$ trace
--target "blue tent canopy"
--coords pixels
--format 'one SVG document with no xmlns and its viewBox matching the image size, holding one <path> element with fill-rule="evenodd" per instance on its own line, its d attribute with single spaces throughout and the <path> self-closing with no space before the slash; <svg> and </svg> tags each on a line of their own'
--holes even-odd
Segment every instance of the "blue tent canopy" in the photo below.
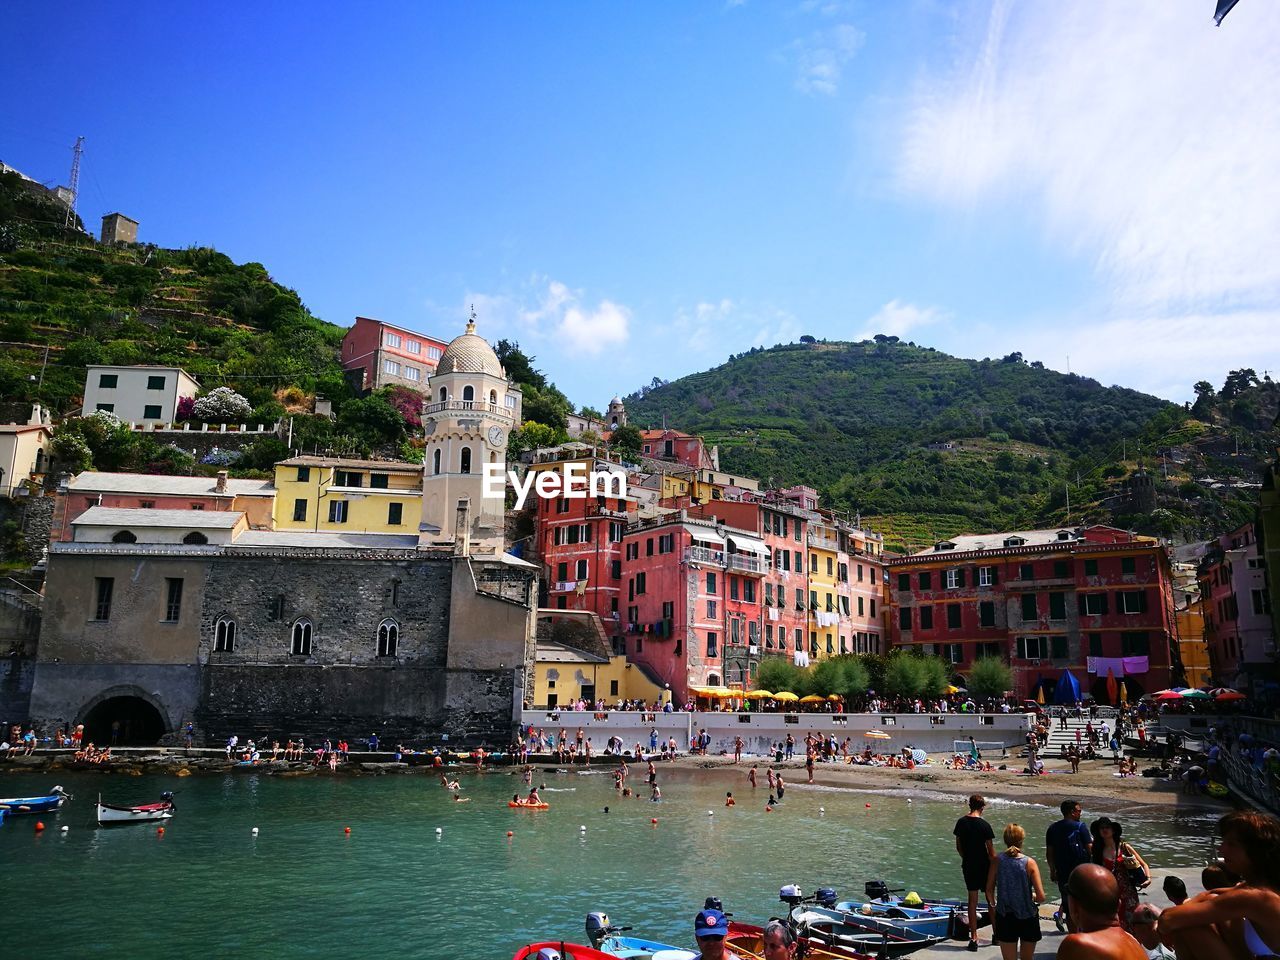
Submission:
<svg viewBox="0 0 1280 960">
<path fill-rule="evenodd" d="M 1070 672 L 1064 672 L 1055 685 L 1054 696 L 1054 703 L 1061 705 L 1073 704 L 1078 700 L 1082 699 L 1080 686 L 1078 682 Z"/>
</svg>

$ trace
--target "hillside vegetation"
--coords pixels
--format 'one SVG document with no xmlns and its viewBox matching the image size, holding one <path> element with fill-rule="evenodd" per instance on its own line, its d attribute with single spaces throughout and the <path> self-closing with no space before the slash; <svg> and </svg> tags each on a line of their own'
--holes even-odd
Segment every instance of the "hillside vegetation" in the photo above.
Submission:
<svg viewBox="0 0 1280 960">
<path fill-rule="evenodd" d="M 1191 412 L 1155 397 L 1026 363 L 1020 354 L 978 361 L 955 358 L 930 348 L 881 337 L 858 343 L 803 343 L 750 351 L 715 369 L 640 391 L 626 399 L 631 421 L 642 427 L 666 421 L 720 446 L 722 467 L 780 485 L 803 482 L 817 488 L 834 508 L 858 514 L 898 547 L 922 546 L 951 534 L 1066 523 L 1069 483 L 1072 522 L 1125 520 L 1134 528 L 1169 536 L 1195 537 L 1247 513 L 1249 491 L 1198 485 L 1163 503 L 1155 515 L 1127 514 L 1119 485 L 1140 464 L 1153 469 L 1156 452 L 1197 436 L 1223 437 L 1222 423 L 1196 425 Z M 1265 422 L 1269 408 L 1261 404 L 1256 419 Z M 1253 436 L 1256 445 L 1266 447 L 1266 437 Z"/>
</svg>

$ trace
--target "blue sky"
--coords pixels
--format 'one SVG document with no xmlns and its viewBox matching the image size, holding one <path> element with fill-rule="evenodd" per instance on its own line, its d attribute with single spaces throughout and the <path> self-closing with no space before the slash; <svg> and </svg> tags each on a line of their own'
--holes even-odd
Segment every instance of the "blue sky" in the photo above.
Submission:
<svg viewBox="0 0 1280 960">
<path fill-rule="evenodd" d="M 86 136 L 80 210 L 89 225 L 117 208 L 141 221 L 140 238 L 168 246 L 211 244 L 239 260 L 260 260 L 324 319 L 346 325 L 359 313 L 449 338 L 475 302 L 482 335 L 517 339 L 576 403 L 603 407 L 611 395 L 713 366 L 753 345 L 792 341 L 802 334 L 846 340 L 884 331 L 972 358 L 1021 351 L 1029 359 L 1182 400 L 1201 377 L 1219 383 L 1230 368 L 1280 369 L 1280 130 L 1273 105 L 1280 101 L 1280 4 L 1246 0 L 1216 29 L 1209 0 L 1074 4 L 721 1 L 717 3 L 295 4 L 234 5 L 9 3 L 0 53 L 7 108 L 0 116 L 0 158 L 39 180 L 64 183 L 75 135 Z"/>
</svg>

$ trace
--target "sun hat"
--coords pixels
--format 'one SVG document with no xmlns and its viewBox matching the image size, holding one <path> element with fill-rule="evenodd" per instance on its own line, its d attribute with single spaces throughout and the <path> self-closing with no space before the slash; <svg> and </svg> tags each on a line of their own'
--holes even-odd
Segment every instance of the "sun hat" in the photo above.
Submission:
<svg viewBox="0 0 1280 960">
<path fill-rule="evenodd" d="M 724 915 L 720 910 L 708 909 L 698 913 L 695 919 L 695 938 L 716 936 L 723 937 L 728 934 L 727 922 Z"/>
</svg>

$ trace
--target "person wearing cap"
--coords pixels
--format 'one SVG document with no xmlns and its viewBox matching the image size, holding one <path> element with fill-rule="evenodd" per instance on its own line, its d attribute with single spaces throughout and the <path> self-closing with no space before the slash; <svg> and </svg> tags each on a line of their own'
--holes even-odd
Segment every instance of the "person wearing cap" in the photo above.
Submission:
<svg viewBox="0 0 1280 960">
<path fill-rule="evenodd" d="M 701 960 L 741 960 L 738 956 L 726 950 L 724 941 L 728 933 L 728 925 L 724 913 L 718 909 L 703 909 L 696 915 L 694 925 L 694 934 Z"/>
</svg>

